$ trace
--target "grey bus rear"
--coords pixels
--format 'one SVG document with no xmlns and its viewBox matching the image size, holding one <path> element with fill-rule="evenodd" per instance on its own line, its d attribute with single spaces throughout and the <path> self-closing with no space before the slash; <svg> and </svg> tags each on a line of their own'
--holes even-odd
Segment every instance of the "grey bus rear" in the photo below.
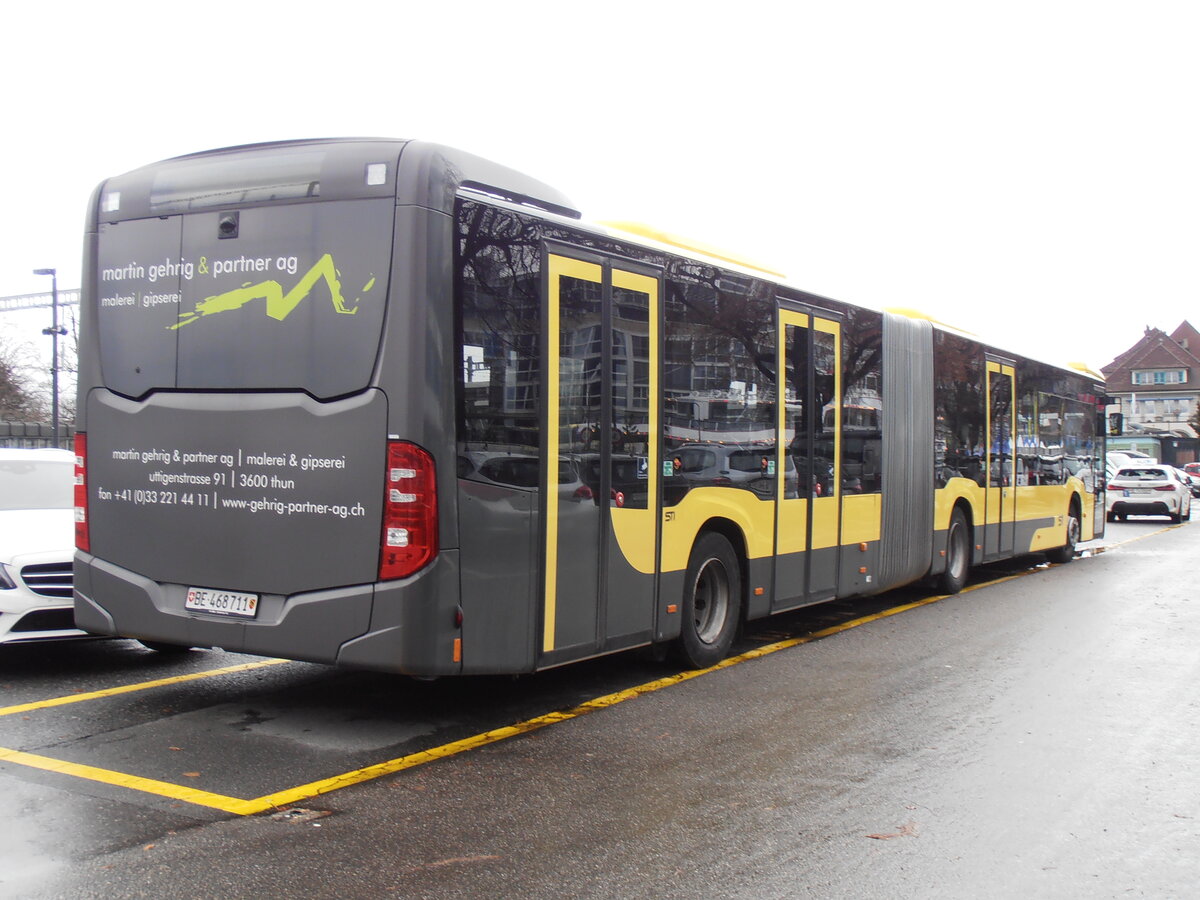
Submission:
<svg viewBox="0 0 1200 900">
<path fill-rule="evenodd" d="M 93 197 L 86 240 L 77 424 L 86 484 L 77 490 L 81 534 L 76 561 L 76 622 L 93 633 L 428 675 L 460 670 L 457 530 L 455 496 L 454 388 L 452 275 L 454 198 L 463 185 L 569 214 L 568 202 L 551 189 L 502 167 L 445 148 L 405 141 L 345 140 L 256 145 L 172 159 L 107 180 Z"/>
</svg>

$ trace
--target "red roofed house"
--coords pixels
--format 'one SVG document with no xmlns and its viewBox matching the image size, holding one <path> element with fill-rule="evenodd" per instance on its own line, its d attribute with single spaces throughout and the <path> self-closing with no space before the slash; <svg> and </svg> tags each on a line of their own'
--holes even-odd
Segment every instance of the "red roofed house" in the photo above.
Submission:
<svg viewBox="0 0 1200 900">
<path fill-rule="evenodd" d="M 1197 437 L 1196 431 L 1188 424 L 1195 411 L 1200 394 L 1200 333 L 1186 320 L 1169 335 L 1159 329 L 1147 327 L 1141 340 L 1102 369 L 1107 381 L 1107 391 L 1115 404 L 1119 399 L 1125 433 L 1187 437 Z"/>
</svg>

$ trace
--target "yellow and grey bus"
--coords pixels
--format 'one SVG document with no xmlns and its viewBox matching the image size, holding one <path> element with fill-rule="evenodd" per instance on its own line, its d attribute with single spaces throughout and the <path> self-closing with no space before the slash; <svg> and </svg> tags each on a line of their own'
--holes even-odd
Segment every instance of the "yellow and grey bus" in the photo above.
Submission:
<svg viewBox="0 0 1200 900">
<path fill-rule="evenodd" d="M 928 577 L 949 593 L 962 588 L 973 565 L 1036 552 L 1062 563 L 1103 529 L 1103 385 L 1097 376 L 1024 358 L 917 315 L 869 310 L 808 293 L 743 260 L 635 226 L 588 224 L 559 191 L 519 173 L 455 149 L 413 141 L 345 138 L 235 147 L 162 161 L 104 181 L 93 195 L 86 238 L 78 404 L 76 622 L 91 633 L 134 637 L 157 649 L 200 646 L 423 676 L 531 671 L 638 646 L 672 647 L 688 666 L 709 666 L 724 657 L 741 622 L 835 598 L 873 594 Z"/>
</svg>

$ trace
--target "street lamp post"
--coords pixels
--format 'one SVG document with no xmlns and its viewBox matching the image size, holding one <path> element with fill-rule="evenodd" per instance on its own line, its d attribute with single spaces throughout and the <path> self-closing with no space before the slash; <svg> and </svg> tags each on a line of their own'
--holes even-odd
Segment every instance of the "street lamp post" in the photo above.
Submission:
<svg viewBox="0 0 1200 900">
<path fill-rule="evenodd" d="M 59 359 L 58 348 L 58 336 L 66 334 L 66 329 L 58 323 L 57 281 L 55 268 L 41 268 L 33 270 L 33 274 L 37 275 L 48 276 L 52 277 L 52 327 L 44 329 L 41 333 L 52 336 L 52 363 L 51 367 L 52 381 L 52 422 L 54 446 L 59 448 L 59 401 L 58 378 Z"/>
</svg>

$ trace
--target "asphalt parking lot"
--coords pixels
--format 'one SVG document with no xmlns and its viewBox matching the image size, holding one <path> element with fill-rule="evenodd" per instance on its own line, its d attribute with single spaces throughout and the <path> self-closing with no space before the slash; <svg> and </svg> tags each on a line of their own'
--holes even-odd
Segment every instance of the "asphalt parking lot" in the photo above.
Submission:
<svg viewBox="0 0 1200 900">
<path fill-rule="evenodd" d="M 93 641 L 51 646 L 6 648 L 0 662 L 0 767 L 7 838 L 0 852 L 12 885 L 97 862 L 222 822 L 260 818 L 316 828 L 327 816 L 354 808 L 363 797 L 407 783 L 430 762 L 448 761 L 464 773 L 528 744 L 519 739 L 554 732 L 607 709 L 628 709 L 616 719 L 606 712 L 597 723 L 633 718 L 632 747 L 657 726 L 653 720 L 638 721 L 639 698 L 689 696 L 699 686 L 752 676 L 756 659 L 797 659 L 786 652 L 852 631 L 867 640 L 918 609 L 940 607 L 942 599 L 914 590 L 863 601 L 833 603 L 770 620 L 747 634 L 730 660 L 716 671 L 683 673 L 636 652 L 521 678 L 450 679 L 432 683 L 210 651 L 165 659 L 129 641 Z M 976 583 L 952 604 L 990 595 L 1010 582 L 1036 593 L 1044 567 L 1029 559 L 1022 564 L 978 570 Z M 1106 544 L 1136 557 L 1167 533 L 1190 528 L 1147 519 L 1109 526 Z M 715 759 L 697 763 L 718 780 L 722 777 Z M 1104 549 L 1097 545 L 1083 548 L 1085 559 Z M 1076 574 L 1092 571 L 1085 560 Z"/>
</svg>

